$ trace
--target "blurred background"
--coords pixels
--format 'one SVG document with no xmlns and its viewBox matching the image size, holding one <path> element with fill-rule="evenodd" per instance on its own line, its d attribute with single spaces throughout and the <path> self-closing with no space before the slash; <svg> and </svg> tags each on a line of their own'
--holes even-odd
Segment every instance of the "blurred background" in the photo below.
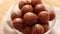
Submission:
<svg viewBox="0 0 60 34">
<path fill-rule="evenodd" d="M 0 0 L 0 30 L 1 32 L 1 26 L 2 18 L 3 18 L 5 14 L 8 10 L 14 3 L 20 1 L 18 0 Z M 46 0 L 48 3 L 54 7 L 60 7 L 60 0 Z M 45 0 L 43 0 L 43 1 L 44 1 Z M 2 33 L 0 33 L 0 34 L 1 34 Z"/>
</svg>

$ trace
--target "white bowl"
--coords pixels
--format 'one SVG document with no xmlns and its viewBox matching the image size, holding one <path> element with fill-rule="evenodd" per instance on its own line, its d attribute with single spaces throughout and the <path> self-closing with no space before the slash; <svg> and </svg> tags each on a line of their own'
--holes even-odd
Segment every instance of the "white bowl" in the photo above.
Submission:
<svg viewBox="0 0 60 34">
<path fill-rule="evenodd" d="M 11 7 L 5 15 L 2 22 L 3 23 L 2 26 L 2 34 L 23 34 L 21 32 L 15 29 L 12 25 L 11 17 L 9 16 L 11 16 L 11 12 L 17 10 L 15 9 L 20 9 L 18 7 L 18 3 L 16 3 L 12 6 Z M 54 26 L 56 19 L 52 20 L 54 21 L 49 21 L 49 30 L 45 33 L 43 34 L 47 34 L 51 31 Z M 53 9 L 54 8 L 49 5 L 45 5 L 45 7 L 48 7 Z M 47 2 L 46 1 L 46 3 L 47 3 Z"/>
</svg>

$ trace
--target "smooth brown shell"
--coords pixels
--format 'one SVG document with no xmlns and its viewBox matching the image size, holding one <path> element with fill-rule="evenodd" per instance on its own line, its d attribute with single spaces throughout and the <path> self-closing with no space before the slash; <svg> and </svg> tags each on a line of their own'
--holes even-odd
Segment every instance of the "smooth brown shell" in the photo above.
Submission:
<svg viewBox="0 0 60 34">
<path fill-rule="evenodd" d="M 42 0 L 31 0 L 31 4 L 34 8 L 36 4 L 42 4 Z"/>
<path fill-rule="evenodd" d="M 45 6 L 41 4 L 37 4 L 34 9 L 36 14 L 37 14 L 42 11 L 45 11 Z"/>
<path fill-rule="evenodd" d="M 32 12 L 33 11 L 33 7 L 30 5 L 26 5 L 24 6 L 23 6 L 21 10 L 22 10 L 23 13 Z"/>
<path fill-rule="evenodd" d="M 49 21 L 50 21 L 54 20 L 56 16 L 53 9 L 49 8 L 46 8 L 46 11 L 49 13 L 50 17 Z"/>
<path fill-rule="evenodd" d="M 50 17 L 48 12 L 44 11 L 43 11 L 38 14 L 38 18 L 41 23 L 48 22 Z"/>
<path fill-rule="evenodd" d="M 20 10 L 15 10 L 17 11 L 13 11 L 11 14 L 11 19 L 14 20 L 16 18 L 21 18 L 22 16 L 22 11 Z"/>
<path fill-rule="evenodd" d="M 44 24 L 42 25 L 44 29 L 44 33 L 46 33 L 49 29 L 49 25 L 48 24 Z"/>
<path fill-rule="evenodd" d="M 13 24 L 14 28 L 20 31 L 21 33 L 23 30 L 23 20 L 21 18 L 17 18 L 13 20 Z"/>
<path fill-rule="evenodd" d="M 22 1 L 24 0 L 20 1 L 18 7 L 19 5 L 20 10 L 24 5 L 30 5 L 31 3 L 27 0 Z"/>
<path fill-rule="evenodd" d="M 27 26 L 25 26 L 25 28 L 23 30 L 23 34 L 31 34 L 31 28 Z"/>
<path fill-rule="evenodd" d="M 25 14 L 23 18 L 25 23 L 29 25 L 35 24 L 38 18 L 37 15 L 31 12 L 29 12 Z"/>
<path fill-rule="evenodd" d="M 30 34 L 44 34 L 44 29 L 42 25 L 38 24 L 34 25 L 32 28 L 32 32 L 31 30 L 32 33 Z"/>
</svg>

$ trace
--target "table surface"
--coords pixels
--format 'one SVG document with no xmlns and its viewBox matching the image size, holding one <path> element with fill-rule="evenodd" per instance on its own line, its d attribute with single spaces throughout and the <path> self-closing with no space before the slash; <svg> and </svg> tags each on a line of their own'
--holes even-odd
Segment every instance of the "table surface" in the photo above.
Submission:
<svg viewBox="0 0 60 34">
<path fill-rule="evenodd" d="M 0 27 L 2 23 L 1 23 L 4 16 L 7 11 L 12 5 L 13 4 L 16 2 L 20 1 L 18 0 L 0 0 Z M 56 7 L 60 7 L 60 1 L 59 3 L 60 0 L 45 0 L 49 3 L 51 3 L 49 4 Z M 1 30 L 1 26 L 0 28 Z"/>
</svg>

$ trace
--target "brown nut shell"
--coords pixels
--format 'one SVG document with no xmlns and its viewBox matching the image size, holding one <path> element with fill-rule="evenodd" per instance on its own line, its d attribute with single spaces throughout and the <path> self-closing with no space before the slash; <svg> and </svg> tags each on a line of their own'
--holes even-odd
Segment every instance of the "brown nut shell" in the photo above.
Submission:
<svg viewBox="0 0 60 34">
<path fill-rule="evenodd" d="M 11 14 L 11 19 L 14 20 L 16 18 L 21 18 L 22 16 L 22 11 L 20 10 L 15 10 L 17 11 L 13 11 Z"/>
<path fill-rule="evenodd" d="M 44 34 L 44 29 L 42 25 L 38 24 L 34 25 L 32 28 L 32 32 L 31 30 L 32 34 Z"/>
<path fill-rule="evenodd" d="M 49 17 L 50 17 L 48 12 L 44 11 L 43 11 L 38 14 L 38 18 L 41 23 L 48 22 L 49 21 Z"/>
<path fill-rule="evenodd" d="M 33 11 L 33 7 L 30 5 L 26 5 L 24 6 L 23 6 L 21 10 L 22 10 L 23 13 L 32 12 Z"/>
<path fill-rule="evenodd" d="M 44 33 L 46 33 L 49 29 L 49 25 L 48 24 L 44 24 L 42 25 L 44 29 Z"/>
<path fill-rule="evenodd" d="M 54 12 L 55 11 L 50 8 L 46 8 L 46 11 L 48 11 L 50 16 L 49 22 L 50 21 L 54 20 L 56 16 Z"/>
<path fill-rule="evenodd" d="M 30 5 L 31 4 L 28 0 L 24 0 L 23 2 L 23 0 L 19 2 L 19 6 L 20 10 L 24 5 Z"/>
<path fill-rule="evenodd" d="M 35 13 L 37 14 L 42 11 L 45 11 L 45 6 L 41 4 L 37 4 L 34 9 L 35 9 Z"/>
<path fill-rule="evenodd" d="M 23 30 L 23 34 L 30 34 L 31 32 L 30 28 L 31 30 L 31 28 L 27 26 L 25 26 L 25 28 Z"/>
<path fill-rule="evenodd" d="M 23 30 L 23 20 L 21 18 L 17 18 L 13 20 L 13 24 L 14 28 L 20 31 L 21 33 Z"/>
<path fill-rule="evenodd" d="M 35 24 L 38 18 L 37 15 L 31 12 L 29 12 L 25 14 L 23 18 L 25 23 L 29 25 Z"/>
<path fill-rule="evenodd" d="M 37 0 L 39 1 L 35 0 L 31 0 L 31 4 L 34 8 L 36 4 L 42 4 L 42 0 Z"/>
</svg>

